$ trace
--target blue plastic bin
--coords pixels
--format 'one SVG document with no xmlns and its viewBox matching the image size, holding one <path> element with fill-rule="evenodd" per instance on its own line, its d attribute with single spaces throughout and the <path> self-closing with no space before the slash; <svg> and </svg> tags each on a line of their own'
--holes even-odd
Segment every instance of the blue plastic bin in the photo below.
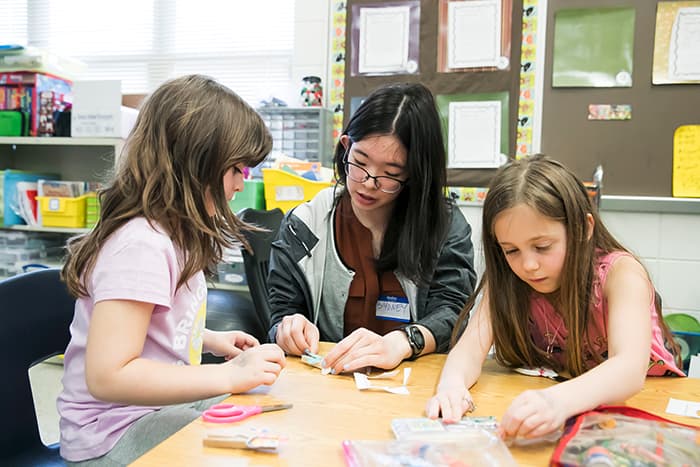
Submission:
<svg viewBox="0 0 700 467">
<path fill-rule="evenodd" d="M 60 177 L 56 174 L 44 173 L 37 173 L 10 169 L 4 170 L 3 191 L 3 225 L 8 226 L 25 224 L 24 220 L 16 214 L 10 206 L 16 202 L 16 186 L 19 181 L 35 182 L 40 179 L 56 180 Z"/>
</svg>

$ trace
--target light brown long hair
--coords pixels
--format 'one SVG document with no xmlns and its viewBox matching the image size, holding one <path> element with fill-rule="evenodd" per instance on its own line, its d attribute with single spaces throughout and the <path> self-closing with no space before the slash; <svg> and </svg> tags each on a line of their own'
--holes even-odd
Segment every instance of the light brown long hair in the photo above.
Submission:
<svg viewBox="0 0 700 467">
<path fill-rule="evenodd" d="M 256 166 L 272 149 L 272 138 L 261 117 L 233 91 L 206 76 L 190 75 L 171 80 L 160 86 L 145 102 L 120 156 L 113 180 L 99 195 L 101 205 L 100 220 L 90 233 L 71 239 L 68 248 L 68 258 L 61 275 L 73 295 L 87 296 L 86 281 L 94 266 L 98 252 L 110 235 L 130 220 L 141 216 L 163 228 L 183 254 L 183 269 L 178 281 L 178 288 L 200 270 L 212 272 L 214 265 L 222 259 L 223 250 L 239 242 L 247 247 L 247 243 L 240 230 L 251 227 L 238 219 L 229 208 L 222 181 L 225 173 L 235 165 Z M 213 217 L 207 213 L 205 193 L 208 189 L 216 211 Z"/>
<path fill-rule="evenodd" d="M 566 256 L 561 275 L 558 310 L 568 331 L 565 365 L 573 377 L 585 373 L 584 350 L 588 337 L 586 333 L 589 318 L 596 257 L 615 251 L 628 251 L 609 232 L 603 224 L 581 181 L 562 164 L 543 155 L 535 155 L 510 162 L 500 169 L 492 181 L 483 206 L 483 249 L 485 257 L 485 271 L 474 297 L 482 290 L 488 291 L 491 323 L 497 360 L 505 366 L 551 366 L 544 352 L 536 347 L 531 336 L 528 316 L 532 289 L 511 270 L 494 232 L 494 224 L 498 214 L 519 204 L 524 204 L 545 216 L 564 225 L 566 232 Z M 460 315 L 453 336 L 453 344 L 464 327 L 475 300 L 471 299 Z M 674 347 L 675 343 L 661 316 L 658 300 L 656 306 L 660 325 L 667 343 Z M 592 236 L 588 238 L 587 214 L 593 215 L 594 225 Z M 672 350 L 677 357 L 678 353 L 676 346 Z"/>
</svg>

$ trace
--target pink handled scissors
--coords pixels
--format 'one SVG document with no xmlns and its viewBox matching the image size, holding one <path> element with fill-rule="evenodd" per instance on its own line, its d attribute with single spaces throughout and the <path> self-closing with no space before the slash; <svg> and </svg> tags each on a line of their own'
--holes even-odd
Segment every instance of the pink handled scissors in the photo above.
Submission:
<svg viewBox="0 0 700 467">
<path fill-rule="evenodd" d="M 292 404 L 282 404 L 262 406 L 258 405 L 238 405 L 224 403 L 217 404 L 204 411 L 202 415 L 203 420 L 207 422 L 218 423 L 230 423 L 240 421 L 249 417 L 255 415 L 265 412 L 288 409 L 292 407 Z"/>
</svg>

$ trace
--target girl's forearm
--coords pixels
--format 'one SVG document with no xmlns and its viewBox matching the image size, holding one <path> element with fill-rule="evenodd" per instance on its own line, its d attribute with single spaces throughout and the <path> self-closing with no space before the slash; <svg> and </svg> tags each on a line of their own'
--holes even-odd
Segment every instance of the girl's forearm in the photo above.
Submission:
<svg viewBox="0 0 700 467">
<path fill-rule="evenodd" d="M 637 393 L 643 388 L 646 373 L 632 367 L 621 358 L 611 358 L 581 375 L 568 381 L 559 384 L 545 390 L 559 401 L 560 406 L 567 416 L 575 415 L 594 408 L 602 404 L 612 404 L 624 402 Z"/>
<path fill-rule="evenodd" d="M 97 378 L 87 378 L 89 391 L 95 398 L 105 401 L 133 405 L 167 405 L 200 400 L 224 394 L 230 391 L 226 383 L 230 380 L 223 372 L 228 370 L 222 365 L 175 365 L 141 358 L 137 358 L 115 372 L 104 372 Z"/>
<path fill-rule="evenodd" d="M 454 382 L 458 381 L 464 384 L 467 389 L 474 385 L 478 379 L 481 373 L 481 368 L 483 361 L 477 358 L 474 358 L 474 354 L 470 355 L 461 354 L 458 348 L 455 348 L 448 356 L 442 371 L 439 384 Z"/>
</svg>

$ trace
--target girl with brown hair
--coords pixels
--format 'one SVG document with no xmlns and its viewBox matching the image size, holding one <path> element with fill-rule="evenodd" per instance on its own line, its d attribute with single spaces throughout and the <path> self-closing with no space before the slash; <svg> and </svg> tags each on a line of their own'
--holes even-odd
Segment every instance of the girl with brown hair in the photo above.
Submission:
<svg viewBox="0 0 700 467">
<path fill-rule="evenodd" d="M 475 407 L 468 389 L 478 380 L 483 362 L 493 344 L 497 361 L 508 367 L 546 367 L 568 373 L 573 379 L 543 390 L 525 391 L 513 400 L 502 419 L 500 428 L 504 437 L 536 437 L 558 429 L 568 417 L 603 404 L 623 401 L 640 391 L 647 375 L 682 375 L 670 333 L 663 321 L 650 278 L 640 261 L 620 244 L 605 228 L 583 185 L 572 172 L 557 161 L 538 155 L 508 163 L 493 179 L 483 207 L 483 246 L 485 258 L 485 273 L 477 290 L 484 293 L 470 320 L 469 315 L 474 299 L 462 311 L 453 339 L 459 338 L 447 358 L 435 396 L 428 401 L 426 409 L 428 417 L 454 421 Z M 468 318 L 469 322 L 460 338 L 459 332 Z"/>
<path fill-rule="evenodd" d="M 260 116 L 233 91 L 206 77 L 193 74 L 164 83 L 146 101 L 125 146 L 113 182 L 100 193 L 101 217 L 92 232 L 71 241 L 63 276 L 70 291 L 77 297 L 70 342 L 65 353 L 64 388 L 58 399 L 61 434 L 61 455 L 72 465 L 126 465 L 191 421 L 225 394 L 243 392 L 262 384 L 273 384 L 285 363 L 283 351 L 274 344 L 260 345 L 254 337 L 240 331 L 216 332 L 205 329 L 207 287 L 204 273 L 222 260 L 222 250 L 238 242 L 247 245 L 241 230 L 249 227 L 232 214 L 227 202 L 243 188 L 243 168 L 259 164 L 271 149 L 272 139 Z M 228 361 L 214 365 L 200 365 L 202 351 L 226 357 Z"/>
</svg>

